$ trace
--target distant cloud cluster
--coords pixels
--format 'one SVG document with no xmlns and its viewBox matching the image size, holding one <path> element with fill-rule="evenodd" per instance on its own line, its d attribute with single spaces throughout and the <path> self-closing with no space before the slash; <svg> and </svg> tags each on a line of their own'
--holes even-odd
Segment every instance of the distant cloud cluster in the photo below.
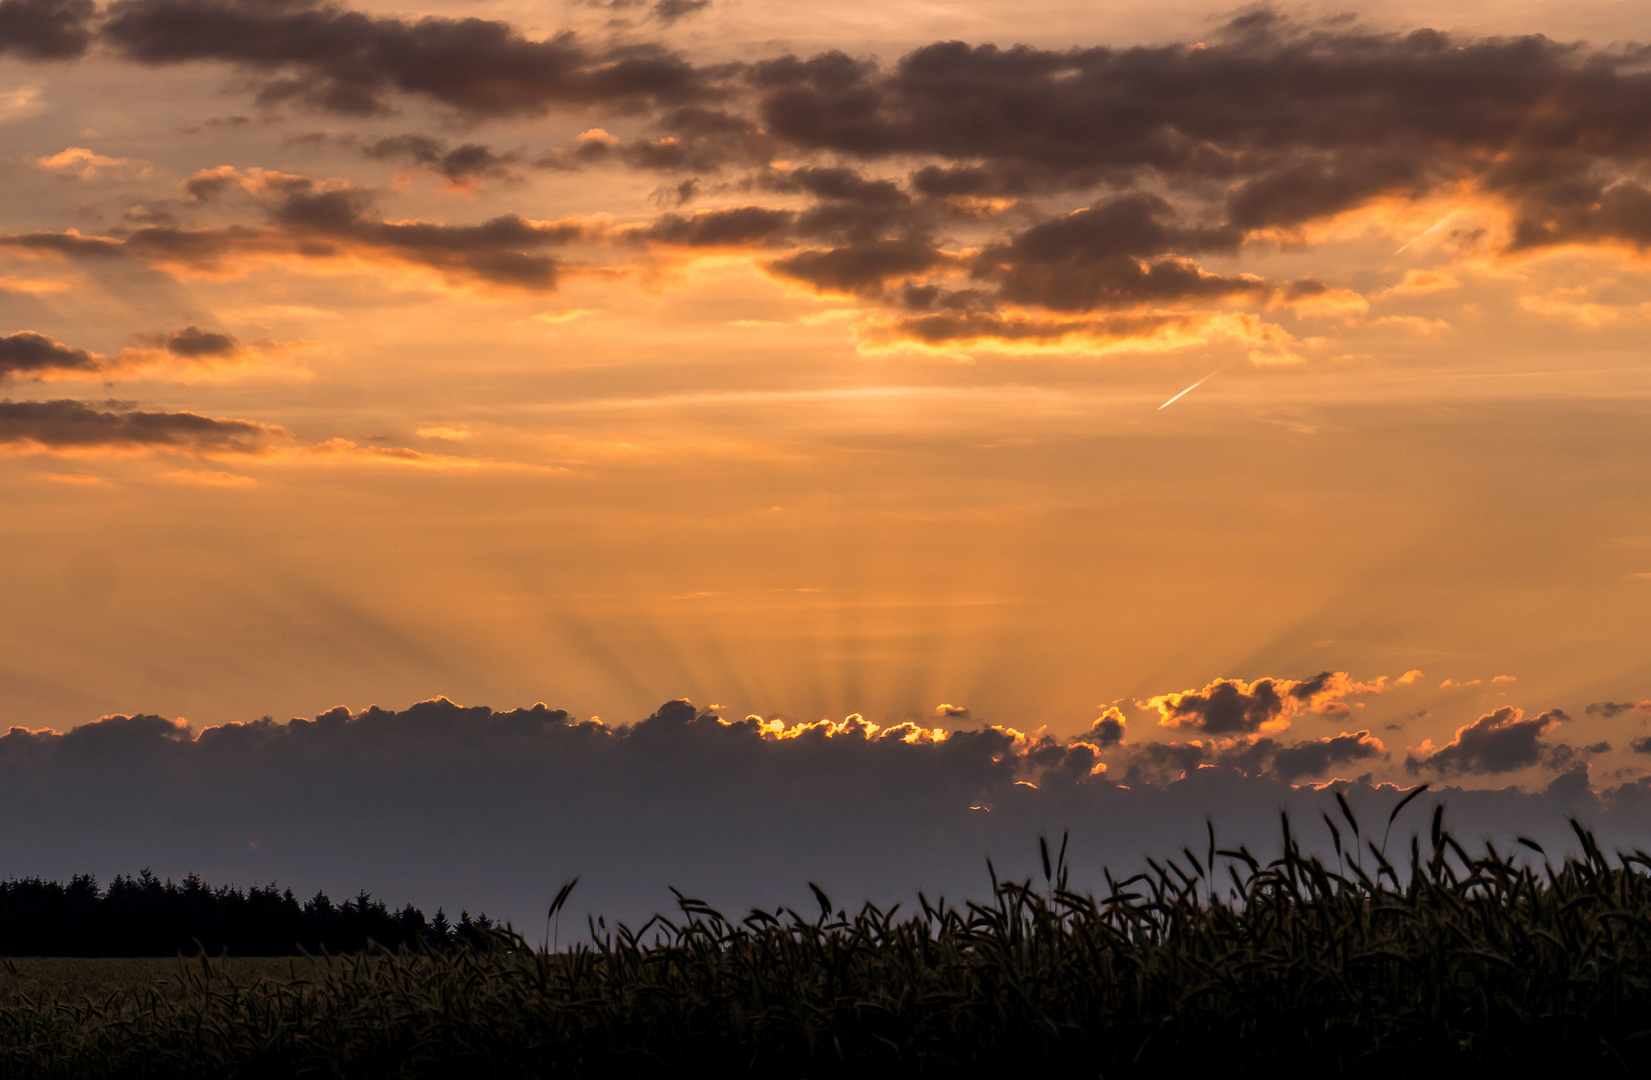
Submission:
<svg viewBox="0 0 1651 1080">
<path fill-rule="evenodd" d="M 956 897 L 979 891 L 990 856 L 1004 875 L 1033 871 L 1037 835 L 1070 830 L 1080 887 L 1098 886 L 1101 865 L 1130 870 L 1146 855 L 1204 841 L 1206 816 L 1224 841 L 1263 851 L 1276 842 L 1278 810 L 1288 808 L 1310 845 L 1328 844 L 1315 827 L 1331 796 L 1287 781 L 1377 759 L 1386 751 L 1364 730 L 1255 751 L 1274 764 L 1253 774 L 1196 745 L 1111 745 L 1115 769 L 1102 772 L 1092 736 L 1066 741 L 986 725 L 943 733 L 908 722 L 885 728 L 859 719 L 798 725 L 754 718 L 726 721 L 679 700 L 628 726 L 583 721 L 543 705 L 500 713 L 435 699 L 402 711 L 334 709 L 310 719 L 231 724 L 194 733 L 182 722 L 151 715 L 114 716 L 62 733 L 14 728 L 0 739 L 0 861 L 14 873 L 204 872 L 211 880 L 282 881 L 300 889 L 349 887 L 508 915 L 528 929 L 560 882 L 583 874 L 577 909 L 637 918 L 667 902 L 670 884 L 742 912 L 747 903 L 802 902 L 813 879 L 842 903 L 906 898 L 918 887 Z M 1541 792 L 1440 790 L 1399 825 L 1418 829 L 1437 800 L 1464 836 L 1527 834 L 1563 850 L 1566 813 L 1579 813 L 1611 839 L 1651 825 L 1651 788 L 1633 783 L 1592 794 L 1586 764 L 1574 763 Z M 1338 785 L 1368 827 L 1383 821 L 1401 793 L 1360 781 Z"/>
</svg>

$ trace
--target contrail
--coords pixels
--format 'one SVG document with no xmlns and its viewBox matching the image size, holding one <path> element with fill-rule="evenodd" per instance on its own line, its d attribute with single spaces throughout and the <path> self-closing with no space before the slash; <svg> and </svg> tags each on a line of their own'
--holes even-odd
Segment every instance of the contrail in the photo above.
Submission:
<svg viewBox="0 0 1651 1080">
<path fill-rule="evenodd" d="M 1211 373 L 1187 387 L 1166 401 L 1158 407 L 1159 412 L 1204 383 L 1218 373 L 1220 369 Z"/>
<path fill-rule="evenodd" d="M 1400 254 L 1414 244 L 1427 236 L 1437 231 L 1457 215 L 1459 211 L 1453 210 L 1431 226 L 1395 251 L 1395 255 Z"/>
</svg>

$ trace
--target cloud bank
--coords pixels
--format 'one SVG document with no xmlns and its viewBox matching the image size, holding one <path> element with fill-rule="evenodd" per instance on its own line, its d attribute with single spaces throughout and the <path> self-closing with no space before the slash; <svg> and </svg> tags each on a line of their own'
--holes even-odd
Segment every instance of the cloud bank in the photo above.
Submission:
<svg viewBox="0 0 1651 1080">
<path fill-rule="evenodd" d="M 811 879 L 841 902 L 908 900 L 916 888 L 957 897 L 983 889 L 987 857 L 1006 875 L 1032 872 L 1038 834 L 1070 829 L 1078 884 L 1097 885 L 1103 864 L 1133 870 L 1144 855 L 1206 842 L 1206 818 L 1213 818 L 1221 841 L 1268 851 L 1285 808 L 1312 845 L 1329 843 L 1318 815 L 1336 812 L 1331 792 L 1287 785 L 1287 777 L 1339 762 L 1357 766 L 1382 746 L 1363 731 L 1272 750 L 1275 770 L 1248 776 L 1234 767 L 1197 768 L 1201 755 L 1186 756 L 1186 776 L 1122 788 L 1113 774 L 1095 771 L 1097 748 L 985 726 L 943 734 L 911 722 L 884 729 L 859 719 L 794 725 L 754 718 L 730 723 L 676 700 L 635 724 L 610 726 L 539 706 L 500 713 L 435 699 L 401 711 L 335 709 L 309 720 L 233 724 L 192 734 L 184 723 L 155 716 L 114 716 L 62 733 L 14 728 L 0 740 L 0 857 L 12 873 L 155 871 L 247 883 L 276 879 L 302 890 L 360 888 L 432 906 L 483 908 L 530 928 L 561 881 L 582 875 L 576 908 L 636 919 L 668 902 L 667 884 L 738 911 L 748 904 L 806 903 Z M 1606 843 L 1638 843 L 1651 821 L 1651 788 L 1637 782 L 1594 794 L 1580 765 L 1536 793 L 1442 789 L 1416 801 L 1396 833 L 1419 828 L 1438 799 L 1463 838 L 1530 836 L 1557 852 L 1568 842 L 1565 815 L 1574 812 L 1601 830 Z M 1338 783 L 1368 831 L 1378 831 L 1401 792 L 1359 781 Z M 1172 757 L 1175 749 L 1149 743 L 1138 755 Z"/>
</svg>

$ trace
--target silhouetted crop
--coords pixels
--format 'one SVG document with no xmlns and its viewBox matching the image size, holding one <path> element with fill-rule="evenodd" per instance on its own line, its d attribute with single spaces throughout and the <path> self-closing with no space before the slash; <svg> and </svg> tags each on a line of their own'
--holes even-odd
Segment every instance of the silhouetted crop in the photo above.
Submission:
<svg viewBox="0 0 1651 1080">
<path fill-rule="evenodd" d="M 81 1003 L 17 999 L 0 1002 L 0 1073 L 32 1077 L 346 1076 L 351 1077 L 753 1075 L 757 1076 L 982 1075 L 1046 1068 L 1081 1076 L 1141 1076 L 1194 1067 L 1241 1075 L 1300 1068 L 1338 1075 L 1406 1075 L 1455 1067 L 1624 1073 L 1651 1065 L 1651 857 L 1639 851 L 1608 858 L 1579 826 L 1582 854 L 1554 867 L 1533 841 L 1516 857 L 1488 845 L 1471 856 L 1434 817 L 1427 839 L 1412 837 L 1406 857 L 1390 860 L 1343 804 L 1344 822 L 1327 818 L 1337 863 L 1303 854 L 1286 818 L 1281 857 L 1264 865 L 1244 848 L 1185 850 L 1093 896 L 1069 890 L 1064 854 L 1043 847 L 1043 879 L 997 881 L 987 899 L 958 906 L 922 898 L 913 914 L 868 905 L 850 915 L 817 889 L 818 913 L 754 910 L 738 922 L 678 893 L 677 914 L 634 929 L 592 922 L 590 942 L 563 952 L 536 951 L 510 930 L 489 931 L 474 946 L 442 952 L 419 948 L 330 960 L 309 979 L 229 984 L 202 962 L 171 984 Z"/>
</svg>

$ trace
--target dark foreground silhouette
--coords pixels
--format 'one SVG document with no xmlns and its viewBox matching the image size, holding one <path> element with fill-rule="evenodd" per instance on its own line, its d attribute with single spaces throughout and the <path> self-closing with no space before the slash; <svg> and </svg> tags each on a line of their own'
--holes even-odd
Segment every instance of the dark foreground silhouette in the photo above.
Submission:
<svg viewBox="0 0 1651 1080">
<path fill-rule="evenodd" d="M 341 1076 L 346 1077 L 680 1076 L 687 1073 L 787 1077 L 894 1075 L 1018 1075 L 1032 1068 L 1108 1078 L 1201 1068 L 1232 1076 L 1311 1069 L 1315 1074 L 1388 1076 L 1456 1068 L 1524 1076 L 1555 1068 L 1586 1075 L 1644 1073 L 1651 1060 L 1651 857 L 1639 852 L 1607 855 L 1578 827 L 1583 853 L 1554 867 L 1535 844 L 1471 856 L 1434 818 L 1431 833 L 1391 860 L 1347 812 L 1341 825 L 1327 819 L 1339 856 L 1334 865 L 1302 854 L 1286 821 L 1282 858 L 1263 866 L 1243 848 L 1186 850 L 1096 896 L 1069 892 L 1063 858 L 1045 848 L 1043 880 L 996 882 L 989 898 L 960 907 L 923 898 L 912 915 L 868 906 L 851 916 L 817 890 L 820 912 L 754 911 L 737 922 L 679 894 L 679 914 L 632 929 L 592 924 L 590 942 L 560 953 L 532 949 L 511 930 L 490 930 L 466 948 L 386 951 L 311 966 L 313 978 L 234 984 L 215 977 L 211 965 L 180 963 L 180 982 L 97 1001 L 0 1000 L 0 1072 L 31 1077 Z"/>
<path fill-rule="evenodd" d="M 473 920 L 466 911 L 455 926 L 440 910 L 432 920 L 411 903 L 394 912 L 365 893 L 336 905 L 323 892 L 301 904 L 291 891 L 273 885 L 245 890 L 227 886 L 212 888 L 193 875 L 180 882 L 162 881 L 146 871 L 135 877 L 117 876 L 104 891 L 90 876 L 76 876 L 67 884 L 33 878 L 0 882 L 0 957 L 149 957 L 187 955 L 274 956 L 359 952 L 374 946 L 396 949 L 416 946 L 437 949 L 478 942 L 494 925 L 485 915 Z"/>
</svg>

